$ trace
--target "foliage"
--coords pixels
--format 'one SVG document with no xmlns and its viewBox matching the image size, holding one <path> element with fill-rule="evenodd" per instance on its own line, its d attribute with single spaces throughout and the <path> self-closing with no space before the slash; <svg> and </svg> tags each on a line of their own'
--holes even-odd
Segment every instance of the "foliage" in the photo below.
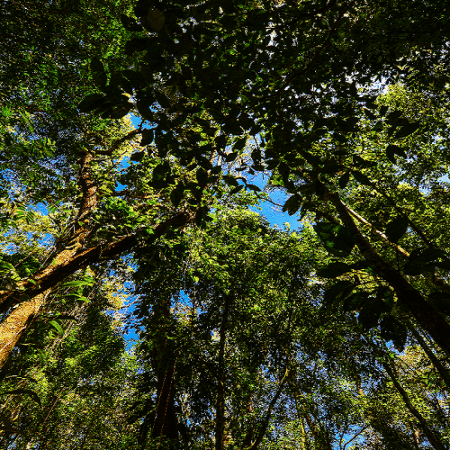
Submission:
<svg viewBox="0 0 450 450">
<path fill-rule="evenodd" d="M 86 1 L 2 2 L 0 149 L 0 298 L 1 436 L 3 448 L 210 448 L 221 449 L 447 448 L 450 339 L 448 201 L 448 49 L 449 11 L 446 3 L 397 0 L 393 2 L 309 1 Z M 276 229 L 250 210 L 277 189 L 288 196 L 281 209 L 302 222 L 298 231 Z M 127 348 L 127 331 L 139 334 L 137 350 Z M 257 186 L 264 175 L 268 181 L 265 192 Z M 118 311 L 132 303 L 126 314 Z"/>
</svg>

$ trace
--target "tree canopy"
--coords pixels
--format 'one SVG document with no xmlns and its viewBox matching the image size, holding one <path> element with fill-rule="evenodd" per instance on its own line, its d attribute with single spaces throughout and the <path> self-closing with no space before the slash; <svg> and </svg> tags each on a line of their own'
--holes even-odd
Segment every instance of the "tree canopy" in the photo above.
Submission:
<svg viewBox="0 0 450 450">
<path fill-rule="evenodd" d="M 0 124 L 0 276 L 0 440 L 4 449 L 268 449 L 449 448 L 450 330 L 450 266 L 449 205 L 449 3 L 436 1 L 238 0 L 225 1 L 86 0 L 1 2 Z M 281 192 L 285 201 L 275 207 L 299 220 L 298 230 L 272 225 L 254 209 L 275 202 L 271 194 Z"/>
</svg>

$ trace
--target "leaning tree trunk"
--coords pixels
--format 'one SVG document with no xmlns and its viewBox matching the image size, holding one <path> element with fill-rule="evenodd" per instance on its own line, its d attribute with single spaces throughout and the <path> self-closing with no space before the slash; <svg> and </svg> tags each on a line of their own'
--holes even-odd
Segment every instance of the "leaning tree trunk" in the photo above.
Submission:
<svg viewBox="0 0 450 450">
<path fill-rule="evenodd" d="M 76 222 L 75 221 L 74 232 L 70 241 L 70 247 L 59 253 L 51 262 L 51 266 L 41 272 L 38 279 L 46 276 L 60 266 L 64 265 L 67 261 L 74 257 L 83 245 L 89 233 L 89 221 L 88 216 L 91 211 L 97 204 L 97 186 L 92 182 L 89 165 L 93 156 L 89 153 L 85 153 L 82 157 L 80 171 L 79 182 L 83 195 Z M 6 318 L 0 325 L 0 368 L 4 366 L 10 354 L 27 328 L 42 308 L 51 291 L 51 288 L 19 304 Z"/>
<path fill-rule="evenodd" d="M 357 247 L 366 260 L 370 265 L 394 290 L 400 303 L 407 307 L 415 319 L 420 325 L 427 332 L 446 354 L 450 357 L 450 325 L 425 299 L 405 278 L 400 271 L 396 269 L 386 262 L 375 250 L 369 242 L 363 235 L 355 223 L 347 208 L 342 202 L 337 194 L 332 193 L 328 191 L 326 196 L 336 209 L 342 222 L 349 231 L 354 235 Z"/>
<path fill-rule="evenodd" d="M 101 244 L 88 248 L 84 247 L 90 232 L 89 223 L 89 214 L 97 204 L 97 187 L 90 178 L 89 164 L 92 158 L 90 154 L 83 155 L 80 173 L 80 187 L 83 194 L 78 216 L 74 226 L 74 231 L 66 249 L 55 256 L 49 266 L 34 275 L 31 280 L 25 280 L 18 283 L 16 291 L 0 291 L 0 312 L 11 312 L 0 325 L 0 369 L 4 366 L 12 350 L 36 315 L 41 310 L 45 300 L 52 288 L 69 276 L 90 264 L 102 260 L 112 259 L 125 252 L 132 250 L 139 242 L 135 234 L 127 235 L 107 245 Z M 166 233 L 170 229 L 182 228 L 194 218 L 185 210 L 154 226 L 153 233 L 145 241 L 150 244 Z M 28 295 L 27 301 L 21 300 Z"/>
</svg>

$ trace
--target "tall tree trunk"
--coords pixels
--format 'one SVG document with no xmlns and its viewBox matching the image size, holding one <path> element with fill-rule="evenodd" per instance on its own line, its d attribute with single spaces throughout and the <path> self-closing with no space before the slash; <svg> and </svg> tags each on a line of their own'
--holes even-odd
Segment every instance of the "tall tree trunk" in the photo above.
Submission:
<svg viewBox="0 0 450 450">
<path fill-rule="evenodd" d="M 175 407 L 175 384 L 176 358 L 172 340 L 170 338 L 172 321 L 173 321 L 170 309 L 170 299 L 166 299 L 154 307 L 153 312 L 152 326 L 154 331 L 152 342 L 153 348 L 151 359 L 152 365 L 157 377 L 157 390 L 156 409 L 149 412 L 145 418 L 140 431 L 139 444 L 143 450 L 146 445 L 149 432 L 152 439 L 158 439 L 160 443 L 167 440 L 164 449 L 175 449 L 179 441 L 179 431 L 178 420 Z M 149 401 L 149 406 L 154 404 Z"/>
<path fill-rule="evenodd" d="M 50 292 L 50 289 L 44 293 L 38 295 L 30 300 L 24 302 L 17 308 L 12 311 L 0 325 L 0 369 L 4 366 L 9 356 L 15 347 L 19 340 L 31 323 L 44 304 L 46 299 Z"/>
<path fill-rule="evenodd" d="M 407 324 L 411 332 L 416 340 L 419 344 L 422 349 L 428 357 L 446 385 L 448 390 L 450 390 L 450 373 L 446 367 L 444 367 L 432 350 L 428 345 L 425 340 L 420 334 L 419 332 L 410 321 L 407 321 Z"/>
<path fill-rule="evenodd" d="M 225 438 L 224 432 L 225 428 L 225 356 L 226 334 L 229 310 L 229 298 L 224 295 L 224 307 L 221 326 L 219 332 L 219 350 L 218 361 L 217 390 L 215 428 L 215 450 L 224 450 Z"/>
<path fill-rule="evenodd" d="M 388 362 L 384 362 L 383 366 L 391 379 L 395 387 L 401 396 L 406 406 L 411 413 L 417 420 L 421 430 L 427 438 L 433 447 L 437 450 L 448 450 L 441 442 L 439 438 L 436 434 L 428 425 L 426 420 L 419 411 L 415 408 L 410 399 L 407 393 L 401 385 L 395 373 L 394 368 L 391 367 Z"/>
</svg>

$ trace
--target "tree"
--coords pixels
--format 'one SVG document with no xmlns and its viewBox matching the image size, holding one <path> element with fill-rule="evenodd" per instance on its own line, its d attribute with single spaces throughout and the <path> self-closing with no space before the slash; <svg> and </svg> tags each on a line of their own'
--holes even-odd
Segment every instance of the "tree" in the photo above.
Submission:
<svg viewBox="0 0 450 450">
<path fill-rule="evenodd" d="M 446 416 L 431 389 L 420 399 L 397 354 L 393 363 L 381 341 L 392 342 L 390 351 L 423 352 L 430 361 L 431 386 L 442 391 L 448 389 L 449 313 L 447 211 L 447 157 L 448 5 L 399 0 L 394 2 L 236 2 L 159 2 L 139 0 L 133 10 L 129 3 L 78 2 L 77 9 L 65 2 L 3 4 L 3 60 L 15 63 L 2 65 L 0 91 L 7 102 L 1 111 L 1 179 L 3 236 L 15 244 L 3 246 L 1 267 L 3 278 L 0 294 L 0 364 L 9 376 L 34 361 L 36 350 L 19 344 L 45 341 L 44 326 L 65 330 L 66 319 L 45 316 L 69 313 L 64 302 L 67 295 L 82 303 L 89 286 L 99 287 L 102 272 L 125 280 L 124 260 L 132 259 L 139 272 L 134 281 L 142 296 L 137 313 L 146 329 L 140 346 L 147 394 L 136 404 L 140 446 L 160 445 L 165 435 L 168 447 L 188 442 L 200 446 L 264 448 L 296 434 L 303 447 L 348 447 L 343 437 L 354 432 L 353 444 L 381 445 L 444 448 Z M 279 266 L 271 265 L 270 247 L 295 237 L 234 219 L 240 226 L 228 237 L 213 224 L 208 211 L 221 210 L 223 203 L 247 205 L 246 189 L 260 191 L 250 180 L 257 173 L 269 175 L 271 188 L 282 188 L 289 196 L 283 209 L 312 223 L 321 245 L 304 221 L 302 248 L 314 249 L 318 255 L 304 273 L 301 258 L 296 262 L 305 286 L 269 284 L 294 273 L 281 244 L 277 247 Z M 303 303 L 310 323 L 302 322 L 289 300 L 298 287 L 306 298 L 314 292 L 316 300 Z M 374 415 L 377 394 L 388 396 L 389 418 Z M 324 374 L 317 390 L 307 386 L 312 367 Z M 219 256 L 219 260 L 194 258 L 189 239 L 202 245 L 199 254 Z M 182 304 L 183 294 L 200 307 L 194 315 Z M 132 130 L 126 117 L 130 111 L 143 121 Z M 338 356 L 344 348 L 358 356 L 346 363 Z M 252 340 L 251 325 L 261 330 L 261 343 Z M 377 356 L 365 367 L 361 360 L 371 351 Z M 354 406 L 357 412 L 346 421 L 341 417 Z M 232 420 L 232 415 L 247 417 L 243 426 Z M 328 336 L 308 340 L 314 329 Z M 296 352 L 295 345 L 306 343 L 307 352 Z M 240 318 L 249 328 L 237 327 L 233 318 Z M 335 337 L 325 333 L 327 327 L 339 329 Z M 261 278 L 245 276 L 258 268 Z M 330 376 L 340 380 L 338 387 L 329 384 Z M 102 321 L 99 314 L 94 321 L 100 333 Z M 363 373 L 372 379 L 367 386 L 361 381 Z M 413 366 L 423 371 L 419 358 Z M 236 255 L 228 264 L 224 255 Z M 201 337 L 192 344 L 192 332 Z M 62 379 L 51 388 L 56 393 Z M 392 398 L 404 401 L 399 408 Z"/>
</svg>

